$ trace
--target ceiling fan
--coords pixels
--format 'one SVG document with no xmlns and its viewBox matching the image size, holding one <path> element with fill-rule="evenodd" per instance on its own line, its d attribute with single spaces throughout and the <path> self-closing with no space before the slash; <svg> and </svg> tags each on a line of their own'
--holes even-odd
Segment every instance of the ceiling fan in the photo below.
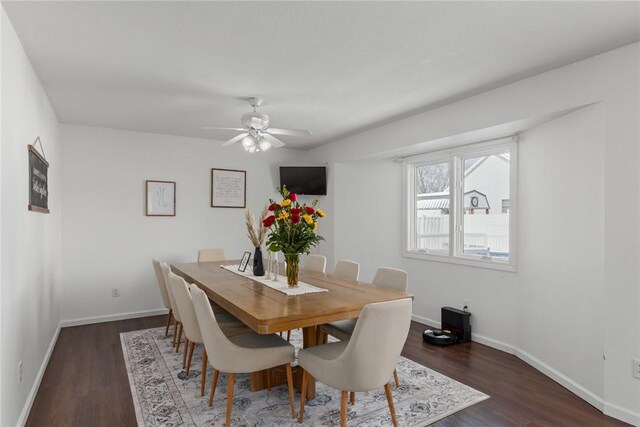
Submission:
<svg viewBox="0 0 640 427">
<path fill-rule="evenodd" d="M 244 150 L 252 153 L 258 151 L 266 151 L 272 147 L 279 148 L 284 146 L 285 144 L 272 135 L 304 136 L 308 136 L 312 134 L 306 130 L 285 129 L 273 128 L 269 127 L 269 116 L 265 114 L 257 112 L 257 108 L 261 105 L 263 99 L 256 97 L 251 97 L 246 99 L 253 108 L 253 112 L 244 113 L 241 117 L 242 128 L 208 127 L 204 129 L 217 130 L 232 130 L 243 132 L 222 144 L 223 147 L 231 145 L 241 140 Z"/>
</svg>

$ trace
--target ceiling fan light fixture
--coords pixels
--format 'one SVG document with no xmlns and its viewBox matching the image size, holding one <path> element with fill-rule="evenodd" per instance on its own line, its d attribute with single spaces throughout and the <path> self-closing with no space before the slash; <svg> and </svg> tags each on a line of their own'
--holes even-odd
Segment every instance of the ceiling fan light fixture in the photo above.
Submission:
<svg viewBox="0 0 640 427">
<path fill-rule="evenodd" d="M 257 148 L 255 144 L 247 148 L 247 151 L 250 153 L 256 152 Z"/>
<path fill-rule="evenodd" d="M 242 140 L 242 144 L 245 149 L 247 149 L 255 145 L 255 139 L 250 135 L 246 135 Z"/>
<path fill-rule="evenodd" d="M 269 141 L 265 139 L 261 139 L 258 143 L 260 150 L 265 151 L 269 150 L 272 146 L 272 145 Z"/>
</svg>

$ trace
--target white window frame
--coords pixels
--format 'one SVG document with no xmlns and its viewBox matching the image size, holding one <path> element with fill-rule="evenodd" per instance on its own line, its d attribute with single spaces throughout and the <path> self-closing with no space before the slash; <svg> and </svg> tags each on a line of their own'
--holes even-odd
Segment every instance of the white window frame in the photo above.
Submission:
<svg viewBox="0 0 640 427">
<path fill-rule="evenodd" d="M 423 154 L 403 159 L 403 246 L 402 257 L 457 264 L 506 271 L 516 271 L 517 239 L 517 185 L 518 145 L 517 138 L 505 138 L 487 142 L 481 142 Z M 509 221 L 509 261 L 494 257 L 468 254 L 463 254 L 464 222 L 463 195 L 464 191 L 463 163 L 465 158 L 501 153 L 510 152 L 509 198 L 510 202 Z M 448 254 L 415 250 L 415 221 L 416 217 L 415 200 L 415 171 L 416 167 L 439 163 L 449 163 L 450 183 L 450 193 L 449 250 Z"/>
</svg>

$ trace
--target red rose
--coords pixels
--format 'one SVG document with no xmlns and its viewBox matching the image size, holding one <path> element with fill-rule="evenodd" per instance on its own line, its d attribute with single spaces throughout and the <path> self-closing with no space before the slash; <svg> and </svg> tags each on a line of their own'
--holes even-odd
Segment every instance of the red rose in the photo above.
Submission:
<svg viewBox="0 0 640 427">
<path fill-rule="evenodd" d="M 264 227 L 269 228 L 275 221 L 275 217 L 272 215 L 263 220 L 263 223 Z"/>
<path fill-rule="evenodd" d="M 297 215 L 299 216 L 302 210 L 301 208 L 291 208 L 291 214 L 293 215 Z"/>
<path fill-rule="evenodd" d="M 293 215 L 293 213 L 291 217 L 291 221 L 294 225 L 295 224 L 299 223 L 301 219 L 300 215 Z"/>
<path fill-rule="evenodd" d="M 290 200 L 294 202 L 297 201 L 297 194 L 295 193 L 290 193 L 289 198 Z"/>
<path fill-rule="evenodd" d="M 281 206 L 280 205 L 276 203 L 272 203 L 268 208 L 269 211 L 274 211 L 281 208 Z"/>
<path fill-rule="evenodd" d="M 315 213 L 315 210 L 311 207 L 306 207 L 306 213 L 309 215 L 311 215 Z"/>
</svg>

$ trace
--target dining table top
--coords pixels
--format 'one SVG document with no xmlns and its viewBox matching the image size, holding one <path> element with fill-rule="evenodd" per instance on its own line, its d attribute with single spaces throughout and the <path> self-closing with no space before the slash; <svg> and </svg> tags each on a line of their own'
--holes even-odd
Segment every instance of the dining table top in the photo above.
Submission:
<svg viewBox="0 0 640 427">
<path fill-rule="evenodd" d="M 269 334 L 299 328 L 305 328 L 328 322 L 358 317 L 363 307 L 367 304 L 414 297 L 409 293 L 360 281 L 344 279 L 326 273 L 310 272 L 301 269 L 299 273 L 300 281 L 328 291 L 294 296 L 288 295 L 251 279 L 251 277 L 237 274 L 221 266 L 238 265 L 241 260 L 227 260 L 215 262 L 172 263 L 172 271 L 186 280 L 199 286 L 211 300 L 238 318 L 259 334 Z M 286 276 L 279 279 L 286 282 Z"/>
</svg>

